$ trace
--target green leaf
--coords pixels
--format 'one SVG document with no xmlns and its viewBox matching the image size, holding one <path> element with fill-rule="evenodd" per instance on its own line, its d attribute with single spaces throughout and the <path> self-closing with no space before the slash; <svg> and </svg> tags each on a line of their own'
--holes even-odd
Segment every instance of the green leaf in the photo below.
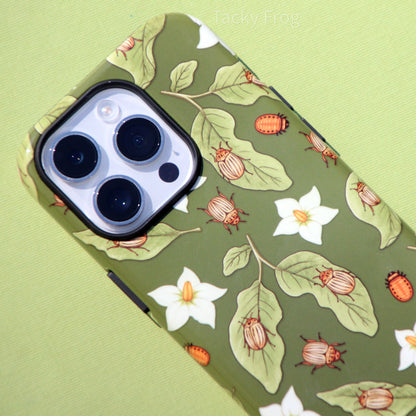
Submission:
<svg viewBox="0 0 416 416">
<path fill-rule="evenodd" d="M 229 329 L 230 344 L 234 355 L 238 362 L 251 374 L 258 379 L 268 392 L 272 394 L 276 392 L 278 388 L 282 377 L 281 364 L 284 354 L 284 345 L 280 335 L 276 332 L 276 327 L 282 318 L 282 312 L 276 297 L 274 293 L 266 288 L 258 280 L 257 279 L 249 288 L 240 292 L 237 298 L 238 308 L 230 324 Z M 259 318 L 261 323 L 271 333 L 266 332 L 270 342 L 267 342 L 263 349 L 257 350 L 249 350 L 245 342 L 242 324 L 250 317 Z"/>
<path fill-rule="evenodd" d="M 37 199 L 37 188 L 35 183 L 33 179 L 28 172 L 28 166 L 33 159 L 34 153 L 30 138 L 28 133 L 24 140 L 19 148 L 17 158 L 17 163 L 20 177 L 23 184 L 24 184 L 31 196 Z"/>
<path fill-rule="evenodd" d="M 361 181 L 355 173 L 351 173 L 348 178 L 346 184 L 346 200 L 349 207 L 355 217 L 364 222 L 369 224 L 378 229 L 381 237 L 380 245 L 380 249 L 383 249 L 391 245 L 398 237 L 401 231 L 402 225 L 399 217 L 382 201 L 377 205 L 372 207 L 374 211 L 374 214 L 368 205 L 363 206 L 363 203 L 358 193 L 354 188 L 357 188 L 357 183 Z"/>
<path fill-rule="evenodd" d="M 140 261 L 150 259 L 156 256 L 177 238 L 180 236 L 188 233 L 201 231 L 201 228 L 197 228 L 183 231 L 177 230 L 170 226 L 164 223 L 158 223 L 147 235 L 147 240 L 138 247 L 130 247 L 130 249 L 121 246 L 117 246 L 117 242 L 106 239 L 98 236 L 89 230 L 74 233 L 75 237 L 76 237 L 86 244 L 92 245 L 99 250 L 103 251 L 111 258 L 117 260 L 136 260 Z"/>
<path fill-rule="evenodd" d="M 143 89 L 147 88 L 155 76 L 156 70 L 155 60 L 153 54 L 153 45 L 157 36 L 163 29 L 165 22 L 165 15 L 158 15 L 150 20 L 130 36 L 135 39 L 133 48 L 125 52 L 126 58 L 122 52 L 116 50 L 107 57 L 107 61 L 114 65 L 123 69 L 131 73 L 134 78 L 135 83 Z"/>
<path fill-rule="evenodd" d="M 215 108 L 207 108 L 199 112 L 194 121 L 192 126 L 191 135 L 197 144 L 204 159 L 210 162 L 222 177 L 218 163 L 214 161 L 215 152 L 212 147 L 217 149 L 220 145 L 227 149 L 226 142 L 232 149 L 232 153 L 242 159 L 246 170 L 241 177 L 231 182 L 233 184 L 242 188 L 257 190 L 271 190 L 282 191 L 288 189 L 292 183 L 291 179 L 288 177 L 282 164 L 276 159 L 271 156 L 256 152 L 251 142 L 239 139 L 234 135 L 235 121 L 231 115 L 223 110 Z"/>
<path fill-rule="evenodd" d="M 247 244 L 242 245 L 244 246 L 238 247 L 233 247 L 227 251 L 224 257 L 223 262 L 223 272 L 225 276 L 229 276 L 235 271 L 243 268 L 248 264 L 251 252 L 251 247 Z"/>
<path fill-rule="evenodd" d="M 76 101 L 76 98 L 68 95 L 64 97 L 46 114 L 36 123 L 34 127 L 36 131 L 41 135 L 46 129 L 48 127 L 66 110 Z"/>
<path fill-rule="evenodd" d="M 393 402 L 387 408 L 388 412 L 382 414 L 391 414 L 397 416 L 407 416 L 416 406 L 416 387 L 409 384 L 398 386 L 384 382 L 363 381 L 359 383 L 344 385 L 336 389 L 316 394 L 318 397 L 333 406 L 339 406 L 345 411 L 350 413 L 355 416 L 375 416 L 375 411 L 368 408 L 362 411 L 362 407 L 357 398 L 365 391 L 376 388 L 383 388 L 389 390 L 393 396 Z"/>
<path fill-rule="evenodd" d="M 239 62 L 238 62 L 230 66 L 225 66 L 218 69 L 215 78 L 214 83 L 209 87 L 209 91 L 213 92 L 225 101 L 225 102 L 233 104 L 248 105 L 253 104 L 259 97 L 266 96 L 274 99 L 278 99 L 276 95 L 270 92 L 269 88 L 266 86 L 261 86 L 248 82 L 248 81 L 245 75 L 245 67 Z"/>
<path fill-rule="evenodd" d="M 290 296 L 297 297 L 310 292 L 316 299 L 319 305 L 332 310 L 341 324 L 348 329 L 354 332 L 361 332 L 367 335 L 372 336 L 377 332 L 378 325 L 371 300 L 367 291 L 361 280 L 348 270 L 344 268 L 332 263 L 324 257 L 315 253 L 306 251 L 302 251 L 293 254 L 285 258 L 276 266 L 275 275 L 278 283 L 282 290 Z M 316 277 L 320 275 L 316 269 L 323 271 L 326 268 L 331 268 L 335 271 L 343 271 L 355 276 L 355 286 L 350 295 L 353 299 L 346 295 L 338 295 L 338 299 L 334 294 L 327 286 L 321 288 L 321 281 Z"/>
<path fill-rule="evenodd" d="M 194 76 L 194 73 L 197 67 L 198 63 L 196 60 L 190 60 L 192 61 L 183 62 L 179 64 L 171 71 L 170 75 L 171 83 L 170 90 L 173 92 L 178 92 L 186 88 L 192 84 Z"/>
</svg>

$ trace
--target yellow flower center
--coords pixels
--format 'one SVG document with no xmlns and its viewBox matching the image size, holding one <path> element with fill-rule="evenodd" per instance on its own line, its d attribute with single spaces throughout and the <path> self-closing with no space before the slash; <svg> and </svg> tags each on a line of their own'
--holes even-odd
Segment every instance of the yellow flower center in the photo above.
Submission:
<svg viewBox="0 0 416 416">
<path fill-rule="evenodd" d="M 416 336 L 411 336 L 409 335 L 405 337 L 405 340 L 410 344 L 415 347 L 416 347 Z"/>
<path fill-rule="evenodd" d="M 303 223 L 307 222 L 308 218 L 308 215 L 303 211 L 299 210 L 295 210 L 294 209 L 293 214 L 298 221 L 302 223 Z"/>
<path fill-rule="evenodd" d="M 188 281 L 186 281 L 183 287 L 183 291 L 182 295 L 183 299 L 185 302 L 189 302 L 192 300 L 193 296 L 193 289 L 191 283 Z"/>
</svg>

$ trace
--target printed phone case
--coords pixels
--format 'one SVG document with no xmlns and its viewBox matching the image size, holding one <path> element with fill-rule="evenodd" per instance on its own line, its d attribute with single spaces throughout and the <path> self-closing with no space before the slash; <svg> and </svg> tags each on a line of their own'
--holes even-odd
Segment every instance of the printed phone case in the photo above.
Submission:
<svg viewBox="0 0 416 416">
<path fill-rule="evenodd" d="M 413 288 L 416 283 L 416 235 L 345 163 L 335 151 L 276 94 L 255 76 L 241 60 L 199 20 L 182 14 L 168 14 L 152 18 L 129 37 L 30 130 L 18 156 L 19 173 L 24 184 L 32 195 L 102 266 L 125 291 L 164 328 L 252 415 L 397 415 L 416 415 L 416 301 Z M 110 241 L 91 232 L 40 179 L 33 158 L 39 136 L 87 90 L 98 82 L 116 79 L 132 82 L 142 88 L 193 138 L 202 156 L 203 169 L 192 193 L 182 199 L 166 217 L 146 234 L 128 242 Z"/>
</svg>

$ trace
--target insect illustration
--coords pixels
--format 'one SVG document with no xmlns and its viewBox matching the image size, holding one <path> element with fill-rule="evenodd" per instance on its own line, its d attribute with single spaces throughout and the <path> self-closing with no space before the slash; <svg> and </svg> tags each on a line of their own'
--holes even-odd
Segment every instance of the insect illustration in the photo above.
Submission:
<svg viewBox="0 0 416 416">
<path fill-rule="evenodd" d="M 351 190 L 353 190 L 357 191 L 359 198 L 360 198 L 363 205 L 365 211 L 366 205 L 368 205 L 369 206 L 374 216 L 374 211 L 373 207 L 378 205 L 381 201 L 380 199 L 365 183 L 361 182 L 358 182 L 354 185 L 357 185 L 357 188 L 351 188 Z"/>
<path fill-rule="evenodd" d="M 238 222 L 247 222 L 240 219 L 239 214 L 250 215 L 246 213 L 241 209 L 235 208 L 235 204 L 233 200 L 233 193 L 229 200 L 220 192 L 218 186 L 217 189 L 218 196 L 211 199 L 208 203 L 207 209 L 203 208 L 197 208 L 204 211 L 213 218 L 207 221 L 207 223 L 212 221 L 222 223 L 225 229 L 231 234 L 231 231 L 228 225 L 235 225 L 238 232 Z"/>
<path fill-rule="evenodd" d="M 245 70 L 244 73 L 248 83 L 253 83 L 253 84 L 258 86 L 264 90 L 267 94 L 269 93 L 265 87 L 267 87 L 266 84 L 259 80 L 251 71 L 247 70 Z"/>
<path fill-rule="evenodd" d="M 393 272 L 393 271 L 388 274 L 388 276 L 386 279 L 386 286 L 394 297 L 401 302 L 406 302 L 412 299 L 414 292 L 413 286 L 404 273 L 399 271 Z"/>
<path fill-rule="evenodd" d="M 339 270 L 335 270 L 322 266 L 327 270 L 321 271 L 316 268 L 316 271 L 320 274 L 312 278 L 314 279 L 319 278 L 323 284 L 316 283 L 314 284 L 323 288 L 326 287 L 336 296 L 338 303 L 339 301 L 338 295 L 345 295 L 349 297 L 354 301 L 353 297 L 349 294 L 355 289 L 355 276 L 352 274 L 345 271 Z"/>
<path fill-rule="evenodd" d="M 357 396 L 359 402 L 362 407 L 355 410 L 364 410 L 366 409 L 374 411 L 378 415 L 382 416 L 383 415 L 379 412 L 383 410 L 396 414 L 393 411 L 388 409 L 392 404 L 394 399 L 392 394 L 389 389 L 379 387 L 377 388 L 372 388 L 365 391 L 360 389 L 362 395 Z"/>
<path fill-rule="evenodd" d="M 149 251 L 147 248 L 143 247 L 143 246 L 147 240 L 147 234 L 145 234 L 135 239 L 127 241 L 113 241 L 114 245 L 110 247 L 107 248 L 107 250 L 114 248 L 124 248 L 138 256 L 138 254 L 132 249 L 143 249 L 147 251 Z"/>
<path fill-rule="evenodd" d="M 282 134 L 286 131 L 289 126 L 289 122 L 286 117 L 282 114 L 278 113 L 279 114 L 264 114 L 258 117 L 255 122 L 255 128 L 258 132 L 267 135 L 277 134 L 276 135 Z"/>
<path fill-rule="evenodd" d="M 302 351 L 303 361 L 294 366 L 304 365 L 315 366 L 312 370 L 312 375 L 316 369 L 325 366 L 336 369 L 340 371 L 341 369 L 333 364 L 334 362 L 339 361 L 344 362 L 340 356 L 348 351 L 345 350 L 341 352 L 334 347 L 339 346 L 345 345 L 345 343 L 336 343 L 328 344 L 321 336 L 319 332 L 318 335 L 319 341 L 304 338 L 301 334 L 300 338 L 307 343 L 304 346 Z"/>
<path fill-rule="evenodd" d="M 245 318 L 244 317 L 245 321 L 239 323 L 243 326 L 244 344 L 244 348 L 247 344 L 248 350 L 248 354 L 250 357 L 250 350 L 256 351 L 261 350 L 269 343 L 273 348 L 275 345 L 271 343 L 267 333 L 276 336 L 270 331 L 261 323 L 260 318 L 258 319 L 250 317 L 251 318 Z"/>
<path fill-rule="evenodd" d="M 55 202 L 49 205 L 50 208 L 52 206 L 65 207 L 64 214 L 65 216 L 69 209 L 63 201 L 55 194 L 54 195 Z"/>
<path fill-rule="evenodd" d="M 133 48 L 136 42 L 141 42 L 142 40 L 130 36 L 125 40 L 116 48 L 116 52 L 117 56 L 119 51 L 123 54 L 126 60 L 127 60 L 126 52 L 127 52 Z"/>
<path fill-rule="evenodd" d="M 216 154 L 215 156 L 211 154 L 218 165 L 220 172 L 225 179 L 229 181 L 238 179 L 246 172 L 252 174 L 246 170 L 243 160 L 247 160 L 233 153 L 232 154 L 232 149 L 228 144 L 228 142 L 225 142 L 228 148 L 229 149 L 222 148 L 220 141 L 218 149 L 211 147 L 215 150 Z"/>
<path fill-rule="evenodd" d="M 299 131 L 299 133 L 304 135 L 312 145 L 311 147 L 305 148 L 305 151 L 311 149 L 315 150 L 317 152 L 322 154 L 322 158 L 328 168 L 328 162 L 326 156 L 334 160 L 334 164 L 336 165 L 336 161 L 339 156 L 320 138 L 312 130 L 309 135 L 303 132 Z"/>
<path fill-rule="evenodd" d="M 185 349 L 199 364 L 203 366 L 207 366 L 209 364 L 210 360 L 210 355 L 204 348 L 191 344 L 187 344 L 186 346 L 185 344 Z"/>
</svg>

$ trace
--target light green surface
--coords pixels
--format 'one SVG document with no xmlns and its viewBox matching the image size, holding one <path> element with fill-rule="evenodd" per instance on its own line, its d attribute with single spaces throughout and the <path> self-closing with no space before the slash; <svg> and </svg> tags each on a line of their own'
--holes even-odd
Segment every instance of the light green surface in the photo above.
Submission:
<svg viewBox="0 0 416 416">
<path fill-rule="evenodd" d="M 307 1 L 275 2 L 246 2 L 240 7 L 230 1 L 198 2 L 161 1 L 152 6 L 149 2 L 105 1 L 95 2 L 59 1 L 6 2 L 2 0 L 0 74 L 1 83 L 0 118 L 2 129 L 0 178 L 1 206 L 0 231 L 2 236 L 0 294 L 1 327 L 0 356 L 0 415 L 220 415 L 235 416 L 245 414 L 163 331 L 156 328 L 105 276 L 102 270 L 35 203 L 20 184 L 15 167 L 15 155 L 27 129 L 141 23 L 156 14 L 169 11 L 183 11 L 199 17 L 226 41 L 262 79 L 272 85 L 329 140 L 347 162 L 415 229 L 416 176 L 415 119 L 416 110 L 415 85 L 416 12 L 412 1 L 365 3 L 350 1 L 343 6 L 338 2 Z M 241 20 L 242 14 L 258 20 Z M 287 23 L 293 17 L 295 24 Z"/>
</svg>

